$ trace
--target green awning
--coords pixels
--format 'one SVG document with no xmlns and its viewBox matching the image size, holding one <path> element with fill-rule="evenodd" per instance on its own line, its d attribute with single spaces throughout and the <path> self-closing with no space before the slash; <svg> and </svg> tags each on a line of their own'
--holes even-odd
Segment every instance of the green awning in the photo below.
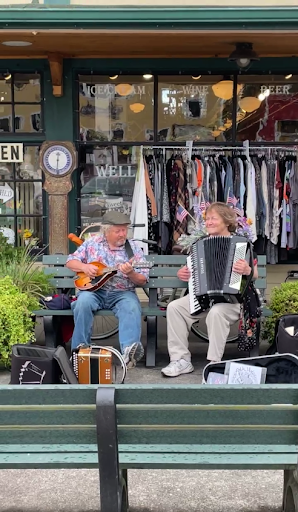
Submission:
<svg viewBox="0 0 298 512">
<path fill-rule="evenodd" d="M 72 5 L 60 7 L 55 3 L 39 5 L 33 0 L 33 3 L 16 6 L 6 6 L 0 9 L 0 29 L 66 28 L 145 29 L 179 29 L 185 30 L 189 29 L 232 30 L 261 30 L 298 29 L 298 7 L 281 8 L 261 8 L 253 7 L 249 8 L 215 7 L 181 8 L 125 7 L 117 8 L 84 6 Z"/>
</svg>

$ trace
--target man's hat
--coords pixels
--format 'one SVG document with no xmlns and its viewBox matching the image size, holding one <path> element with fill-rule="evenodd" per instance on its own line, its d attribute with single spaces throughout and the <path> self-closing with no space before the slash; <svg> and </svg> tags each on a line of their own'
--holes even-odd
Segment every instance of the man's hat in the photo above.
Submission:
<svg viewBox="0 0 298 512">
<path fill-rule="evenodd" d="M 101 223 L 103 224 L 114 225 L 129 225 L 131 222 L 129 216 L 120 212 L 116 211 L 108 211 L 103 215 Z"/>
</svg>

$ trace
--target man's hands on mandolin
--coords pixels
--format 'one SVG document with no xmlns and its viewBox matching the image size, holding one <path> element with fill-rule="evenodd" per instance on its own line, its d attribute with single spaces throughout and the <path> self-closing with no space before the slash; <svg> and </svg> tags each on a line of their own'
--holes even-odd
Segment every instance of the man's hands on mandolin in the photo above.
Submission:
<svg viewBox="0 0 298 512">
<path fill-rule="evenodd" d="M 95 278 L 98 274 L 98 269 L 95 265 L 91 264 L 84 264 L 84 273 L 90 278 Z"/>
<path fill-rule="evenodd" d="M 127 276 L 133 272 L 134 272 L 133 268 L 131 264 L 133 260 L 131 259 L 129 262 L 122 264 L 119 265 L 119 270 L 124 274 Z"/>
</svg>

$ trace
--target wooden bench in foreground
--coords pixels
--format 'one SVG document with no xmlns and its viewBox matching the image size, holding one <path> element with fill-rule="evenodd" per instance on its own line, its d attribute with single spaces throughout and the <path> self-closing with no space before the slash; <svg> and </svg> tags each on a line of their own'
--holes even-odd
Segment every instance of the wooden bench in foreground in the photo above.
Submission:
<svg viewBox="0 0 298 512">
<path fill-rule="evenodd" d="M 135 385 L 101 386 L 65 385 L 45 386 L 0 386 L 0 469 L 99 468 L 101 512 L 128 512 L 128 487 L 127 469 L 147 469 L 253 470 L 284 470 L 283 512 L 298 512 L 297 454 L 298 450 L 298 385 L 223 386 L 195 385 Z M 5 501 L 9 507 L 9 495 Z"/>
</svg>

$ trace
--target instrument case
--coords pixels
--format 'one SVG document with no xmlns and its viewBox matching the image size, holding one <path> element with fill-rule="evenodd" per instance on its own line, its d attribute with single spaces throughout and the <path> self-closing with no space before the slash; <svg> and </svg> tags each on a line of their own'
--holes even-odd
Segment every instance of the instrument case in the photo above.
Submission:
<svg viewBox="0 0 298 512">
<path fill-rule="evenodd" d="M 203 373 L 202 383 L 207 384 L 209 372 L 214 372 L 224 374 L 226 362 L 233 362 L 266 368 L 267 371 L 265 384 L 298 384 L 298 356 L 289 353 L 279 354 L 278 353 L 271 355 L 267 355 L 255 357 L 251 357 L 240 359 L 235 359 L 227 361 L 223 361 L 218 363 L 210 363 L 205 366 Z"/>
</svg>

